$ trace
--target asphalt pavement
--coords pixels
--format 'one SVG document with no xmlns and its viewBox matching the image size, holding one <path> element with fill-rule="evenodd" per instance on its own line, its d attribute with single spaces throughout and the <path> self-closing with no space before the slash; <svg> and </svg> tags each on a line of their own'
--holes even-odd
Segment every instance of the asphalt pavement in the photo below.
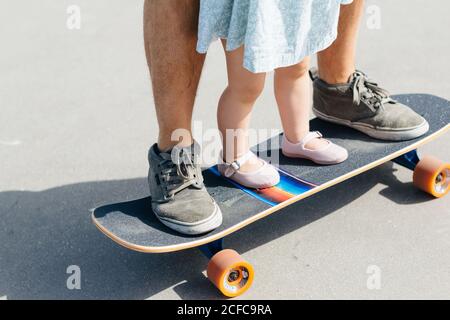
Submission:
<svg viewBox="0 0 450 320">
<path fill-rule="evenodd" d="M 117 245 L 98 232 L 90 220 L 90 210 L 100 205 L 146 196 L 147 150 L 158 134 L 142 39 L 142 1 L 108 0 L 38 1 L 0 0 L 0 297 L 11 299 L 82 299 L 169 299 L 221 299 L 220 294 L 204 277 L 207 260 L 196 250 L 156 255 L 131 252 Z M 231 236 L 226 243 L 255 265 L 256 277 L 253 287 L 241 299 L 444 299 L 450 297 L 450 197 L 434 200 L 413 188 L 411 171 L 388 163 L 290 207 Z M 418 0 L 376 1 L 368 1 L 358 47 L 358 67 L 393 93 L 427 93 L 450 99 L 450 18 L 450 2 L 446 0 L 422 1 Z M 215 128 L 215 111 L 218 98 L 226 83 L 224 56 L 218 43 L 209 52 L 193 117 L 205 128 Z M 256 128 L 280 129 L 280 124 L 269 80 L 266 91 L 259 101 L 251 123 Z M 450 138 L 448 134 L 422 148 L 419 152 L 450 160 Z M 67 29 L 67 8 L 74 3 L 81 9 L 81 29 Z M 75 268 L 81 272 L 81 288 L 70 290 L 66 284 Z"/>
</svg>

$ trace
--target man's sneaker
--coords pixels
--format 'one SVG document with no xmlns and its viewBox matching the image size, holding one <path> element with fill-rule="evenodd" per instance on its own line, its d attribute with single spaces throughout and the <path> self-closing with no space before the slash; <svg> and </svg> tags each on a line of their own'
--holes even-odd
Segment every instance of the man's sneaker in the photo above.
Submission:
<svg viewBox="0 0 450 320">
<path fill-rule="evenodd" d="M 387 91 L 379 87 L 378 84 L 368 79 L 363 72 L 357 71 L 351 76 L 348 83 L 332 85 L 318 78 L 316 73 L 312 71 L 311 75 L 314 85 L 314 100 L 313 111 L 317 117 L 323 120 L 351 127 L 377 139 L 397 141 L 414 139 L 423 135 L 429 130 L 429 125 L 427 121 L 408 107 L 392 99 Z"/>
<path fill-rule="evenodd" d="M 176 147 L 169 153 L 164 153 L 159 151 L 156 144 L 150 149 L 148 158 L 150 166 L 148 178 L 152 200 L 152 208 L 157 217 L 163 224 L 172 229 L 181 233 L 189 235 L 196 235 L 205 233 L 213 230 L 220 226 L 222 222 L 222 215 L 220 209 L 216 203 L 208 193 L 203 183 L 203 179 L 201 169 L 198 161 L 200 153 L 199 147 L 195 142 L 191 147 L 183 148 Z"/>
</svg>

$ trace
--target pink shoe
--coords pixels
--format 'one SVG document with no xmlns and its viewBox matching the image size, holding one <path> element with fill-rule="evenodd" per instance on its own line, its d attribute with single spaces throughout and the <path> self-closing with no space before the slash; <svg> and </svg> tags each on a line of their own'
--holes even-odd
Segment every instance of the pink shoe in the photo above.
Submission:
<svg viewBox="0 0 450 320">
<path fill-rule="evenodd" d="M 309 132 L 303 140 L 296 144 L 289 142 L 285 136 L 283 136 L 282 145 L 282 152 L 285 156 L 293 158 L 301 158 L 308 159 L 318 164 L 329 165 L 333 164 L 337 164 L 343 162 L 348 158 L 348 154 L 347 150 L 327 140 L 328 144 L 329 145 L 317 150 L 312 150 L 305 147 L 307 143 L 314 139 L 323 137 L 321 133 L 316 131 L 316 132 Z"/>
<path fill-rule="evenodd" d="M 236 160 L 231 164 L 227 163 L 222 163 L 218 165 L 219 172 L 224 176 L 246 187 L 251 188 L 257 189 L 268 188 L 273 186 L 279 183 L 280 179 L 279 173 L 274 167 L 263 160 L 259 159 L 262 163 L 262 167 L 257 170 L 253 172 L 240 172 L 239 170 L 241 166 L 252 158 L 256 156 L 250 151 L 240 158 Z"/>
</svg>

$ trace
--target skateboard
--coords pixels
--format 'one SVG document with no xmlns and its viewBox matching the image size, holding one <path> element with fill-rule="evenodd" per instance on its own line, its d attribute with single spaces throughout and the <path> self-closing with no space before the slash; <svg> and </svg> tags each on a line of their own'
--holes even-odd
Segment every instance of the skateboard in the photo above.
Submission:
<svg viewBox="0 0 450 320">
<path fill-rule="evenodd" d="M 216 166 L 203 171 L 205 184 L 209 192 L 219 205 L 223 214 L 223 225 L 216 230 L 200 236 L 185 236 L 169 229 L 159 222 L 152 211 L 150 197 L 136 200 L 105 205 L 94 210 L 92 216 L 93 221 L 100 231 L 119 244 L 129 249 L 146 253 L 161 253 L 177 251 L 197 247 L 210 259 L 207 268 L 207 276 L 216 287 L 227 297 L 236 297 L 249 289 L 253 281 L 255 272 L 253 266 L 233 250 L 223 248 L 223 240 L 226 236 L 299 201 L 389 161 L 393 161 L 413 171 L 413 181 L 415 186 L 435 197 L 442 197 L 450 191 L 450 163 L 446 163 L 430 156 L 419 158 L 417 148 L 443 135 L 450 130 L 450 102 L 435 96 L 418 94 L 402 95 L 393 98 L 407 105 L 428 120 L 431 128 L 426 135 L 410 141 L 396 142 L 389 142 L 373 139 L 353 129 L 333 124 L 317 119 L 311 120 L 311 129 L 322 132 L 326 138 L 346 148 L 349 152 L 349 159 L 341 164 L 330 166 L 318 166 L 307 160 L 286 158 L 282 155 L 279 148 L 281 135 L 274 137 L 252 148 L 260 157 L 270 160 L 277 156 L 281 182 L 276 186 L 268 189 L 254 190 L 243 187 L 219 175 Z"/>
</svg>

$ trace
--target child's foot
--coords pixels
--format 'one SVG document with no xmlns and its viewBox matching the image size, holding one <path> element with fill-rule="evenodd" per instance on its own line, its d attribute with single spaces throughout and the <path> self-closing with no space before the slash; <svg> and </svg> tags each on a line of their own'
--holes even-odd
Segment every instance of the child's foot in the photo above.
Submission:
<svg viewBox="0 0 450 320">
<path fill-rule="evenodd" d="M 250 151 L 247 154 L 237 159 L 232 163 L 223 163 L 218 166 L 220 173 L 224 176 L 246 187 L 255 189 L 268 188 L 273 186 L 279 183 L 280 179 L 279 173 L 274 167 L 263 160 L 258 158 L 255 154 Z"/>
<path fill-rule="evenodd" d="M 282 148 L 282 152 L 285 156 L 295 158 L 303 158 L 308 159 L 316 163 L 325 165 L 336 164 L 343 162 L 348 158 L 348 154 L 347 150 L 323 138 L 322 134 L 319 132 L 309 132 L 299 143 L 292 143 L 283 135 Z"/>
</svg>

